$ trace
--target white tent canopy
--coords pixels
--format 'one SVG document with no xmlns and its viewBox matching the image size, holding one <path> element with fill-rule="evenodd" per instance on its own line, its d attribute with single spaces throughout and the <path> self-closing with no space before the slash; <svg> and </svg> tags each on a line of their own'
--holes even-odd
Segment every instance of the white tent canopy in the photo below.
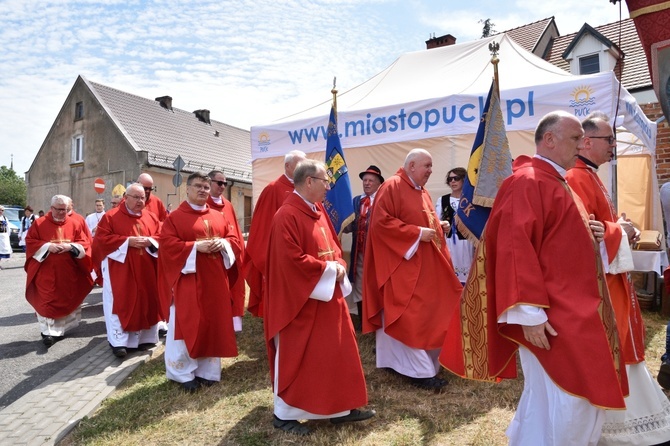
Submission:
<svg viewBox="0 0 670 446">
<path fill-rule="evenodd" d="M 433 154 L 434 172 L 427 186 L 434 199 L 448 190 L 443 180 L 447 170 L 457 166 L 466 166 L 483 107 L 493 76 L 489 43 L 499 42 L 499 71 L 502 107 L 513 157 L 534 153 L 533 132 L 539 119 L 548 112 L 562 108 L 580 118 L 595 110 L 619 116 L 623 126 L 650 148 L 655 148 L 656 124 L 647 119 L 633 97 L 622 87 L 617 111 L 618 81 L 612 71 L 586 76 L 574 76 L 526 51 L 504 34 L 493 37 L 456 45 L 404 54 L 385 70 L 362 84 L 338 95 L 338 127 L 349 170 L 357 174 L 371 164 L 379 165 L 385 176 L 390 176 L 401 166 L 408 151 L 415 147 L 424 148 Z M 309 109 L 274 124 L 251 127 L 254 197 L 258 196 L 263 187 L 283 172 L 283 155 L 297 149 L 323 160 L 330 100 Z M 354 174 L 352 181 L 355 193 L 360 193 L 361 187 Z"/>
</svg>

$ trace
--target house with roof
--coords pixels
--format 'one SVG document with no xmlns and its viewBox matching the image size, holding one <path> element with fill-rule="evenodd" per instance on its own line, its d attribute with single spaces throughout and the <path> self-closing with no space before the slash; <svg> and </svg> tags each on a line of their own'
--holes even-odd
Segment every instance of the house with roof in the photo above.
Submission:
<svg viewBox="0 0 670 446">
<path fill-rule="evenodd" d="M 113 187 L 118 184 L 126 186 L 136 180 L 140 173 L 147 172 L 154 178 L 155 194 L 166 204 L 175 208 L 186 198 L 185 179 L 193 171 L 223 170 L 229 183 L 225 193 L 234 206 L 241 227 L 247 229 L 250 222 L 252 197 L 249 131 L 210 119 L 210 110 L 202 109 L 190 112 L 173 107 L 173 98 L 166 96 L 148 99 L 90 81 L 79 75 L 26 175 L 28 202 L 36 209 L 48 209 L 52 195 L 62 194 L 72 197 L 77 211 L 81 214 L 93 212 L 95 198 L 104 198 L 109 205 Z M 175 159 L 182 158 L 181 178 L 175 178 Z M 102 179 L 106 188 L 100 194 L 94 186 L 97 179 Z"/>
<path fill-rule="evenodd" d="M 619 21 L 594 27 L 585 22 L 578 32 L 559 36 L 554 17 L 546 19 L 504 32 L 526 49 L 572 74 L 588 74 L 613 70 L 620 82 L 635 98 L 649 119 L 658 123 L 656 146 L 657 176 L 659 185 L 670 181 L 670 127 L 662 112 L 661 106 L 653 88 L 647 58 L 633 21 L 629 18 Z"/>
<path fill-rule="evenodd" d="M 649 119 L 658 123 L 656 146 L 657 176 L 659 185 L 670 181 L 670 127 L 665 119 L 658 99 L 653 89 L 646 56 L 634 23 L 631 18 L 595 27 L 585 23 L 578 32 L 561 36 L 553 16 L 503 32 L 526 50 L 562 69 L 572 74 L 583 75 L 613 70 L 622 85 L 633 95 L 645 114 Z M 428 49 L 455 43 L 456 39 L 450 34 L 425 41 Z M 504 69 L 501 64 L 501 76 L 504 76 Z"/>
</svg>

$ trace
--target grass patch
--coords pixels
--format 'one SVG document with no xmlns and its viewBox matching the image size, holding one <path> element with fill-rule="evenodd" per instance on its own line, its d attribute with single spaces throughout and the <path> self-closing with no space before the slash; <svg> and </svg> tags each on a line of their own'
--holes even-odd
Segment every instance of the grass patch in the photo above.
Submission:
<svg viewBox="0 0 670 446">
<path fill-rule="evenodd" d="M 374 353 L 374 335 L 359 336 L 359 344 L 368 387 L 370 407 L 377 410 L 377 418 L 358 424 L 334 426 L 327 421 L 309 421 L 313 434 L 305 439 L 293 436 L 272 428 L 272 401 L 261 320 L 247 315 L 244 320 L 244 330 L 238 337 L 239 357 L 223 360 L 222 382 L 192 395 L 182 392 L 180 388 L 166 379 L 162 353 L 139 368 L 106 400 L 92 417 L 82 420 L 75 430 L 59 444 L 64 445 L 236 445 L 249 446 L 272 445 L 416 445 L 507 445 L 504 432 L 513 415 L 523 384 L 521 379 L 504 381 L 498 384 L 483 383 L 461 379 L 442 370 L 441 376 L 451 381 L 442 394 L 435 394 L 412 387 L 399 376 L 375 368 Z M 660 365 L 660 357 L 665 348 L 665 326 L 668 320 L 657 313 L 644 313 L 647 330 L 647 364 L 654 377 Z"/>
</svg>

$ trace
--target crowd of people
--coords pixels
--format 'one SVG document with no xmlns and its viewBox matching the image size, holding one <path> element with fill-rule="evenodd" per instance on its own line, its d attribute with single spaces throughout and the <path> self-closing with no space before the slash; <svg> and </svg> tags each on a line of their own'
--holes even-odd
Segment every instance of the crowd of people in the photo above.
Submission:
<svg viewBox="0 0 670 446">
<path fill-rule="evenodd" d="M 638 234 L 630 221 L 619 217 L 596 171 L 611 158 L 616 144 L 609 118 L 596 112 L 582 121 L 562 111 L 543 116 L 535 132 L 536 155 L 516 158 L 512 175 L 502 183 L 480 242 L 469 241 L 457 228 L 455 217 L 467 171 L 461 167 L 450 168 L 445 179 L 451 191 L 433 203 L 426 188 L 434 164 L 429 150 L 413 148 L 395 174 L 386 178 L 375 164 L 360 172 L 363 194 L 353 198 L 354 220 L 344 231 L 352 234 L 350 262 L 344 262 L 341 242 L 322 204 L 332 184 L 326 165 L 296 150 L 285 155 L 283 174 L 264 188 L 257 201 L 246 245 L 232 205 L 223 195 L 228 183 L 223 171 L 195 172 L 187 178 L 186 199 L 171 213 L 153 193 L 153 179 L 145 172 L 123 191 L 114 191 L 111 210 L 105 212 L 103 200 L 96 200 L 95 212 L 84 218 L 73 212 L 70 197 L 54 195 L 49 212 L 37 220 L 26 207 L 26 298 L 35 309 L 44 345 L 51 346 L 80 321 L 81 303 L 96 283 L 102 286 L 107 338 L 113 355 L 123 359 L 131 350 L 150 348 L 166 333 L 165 360 L 166 377 L 190 393 L 221 380 L 221 358 L 237 356 L 236 332 L 242 331 L 246 283 L 249 289 L 248 312 L 263 319 L 274 407 L 273 427 L 292 434 L 308 435 L 312 428 L 301 420 L 328 419 L 335 424 L 368 420 L 377 414 L 368 406 L 368 394 L 355 333 L 375 333 L 376 368 L 391 370 L 419 389 L 438 392 L 449 383 L 439 374 L 442 366 L 458 374 L 481 363 L 492 378 L 516 378 L 518 354 L 524 378 L 524 388 L 515 415 L 506 433 L 512 445 L 659 444 L 670 440 L 670 403 L 644 363 L 644 326 L 631 280 L 631 246 Z M 465 349 L 461 339 L 472 340 Z"/>
</svg>

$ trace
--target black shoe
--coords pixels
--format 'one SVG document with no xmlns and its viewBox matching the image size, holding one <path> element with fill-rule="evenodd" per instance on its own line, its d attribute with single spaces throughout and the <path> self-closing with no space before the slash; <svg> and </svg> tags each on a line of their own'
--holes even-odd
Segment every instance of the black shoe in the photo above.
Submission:
<svg viewBox="0 0 670 446">
<path fill-rule="evenodd" d="M 43 344 L 48 347 L 52 346 L 56 341 L 53 336 L 41 334 Z"/>
<path fill-rule="evenodd" d="M 659 372 L 657 378 L 658 383 L 666 390 L 670 390 L 670 362 L 663 362 L 660 367 Z"/>
<path fill-rule="evenodd" d="M 427 390 L 433 390 L 438 392 L 449 383 L 445 380 L 440 378 L 436 377 L 426 378 L 410 378 L 410 382 L 415 386 Z"/>
<path fill-rule="evenodd" d="M 273 422 L 273 426 L 284 431 L 285 432 L 300 436 L 305 436 L 310 434 L 311 430 L 306 426 L 296 420 L 283 420 L 279 419 L 276 415 L 274 415 Z"/>
<path fill-rule="evenodd" d="M 155 347 L 157 345 L 154 343 L 143 343 L 138 345 L 137 350 L 141 351 L 145 351 Z"/>
<path fill-rule="evenodd" d="M 166 337 L 167 333 L 167 329 L 160 329 L 159 328 L 158 333 L 159 338 L 161 338 Z"/>
<path fill-rule="evenodd" d="M 197 377 L 197 375 L 195 379 L 201 386 L 210 387 L 214 385 L 217 384 L 217 381 L 209 380 L 201 377 Z"/>
<path fill-rule="evenodd" d="M 195 393 L 198 389 L 200 386 L 200 382 L 196 379 L 183 383 L 179 383 L 183 389 L 184 390 L 189 393 Z"/>
<path fill-rule="evenodd" d="M 363 421 L 371 418 L 376 415 L 376 411 L 372 410 L 366 410 L 352 409 L 348 415 L 343 416 L 329 419 L 332 424 L 339 424 L 349 422 L 354 422 Z"/>
<path fill-rule="evenodd" d="M 127 356 L 127 351 L 125 347 L 112 347 L 112 351 L 115 357 L 116 356 L 118 358 L 123 358 Z"/>
</svg>

